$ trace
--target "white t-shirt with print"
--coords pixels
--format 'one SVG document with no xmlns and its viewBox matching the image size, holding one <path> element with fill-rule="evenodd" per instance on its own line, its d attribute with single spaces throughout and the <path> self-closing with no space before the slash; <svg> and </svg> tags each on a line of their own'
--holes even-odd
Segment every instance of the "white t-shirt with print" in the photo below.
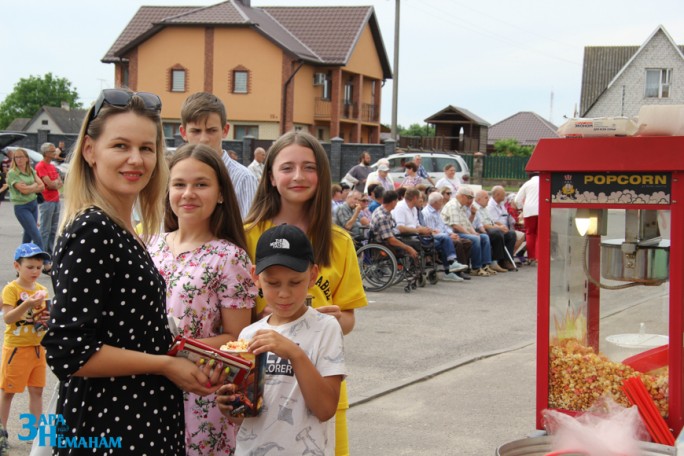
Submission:
<svg viewBox="0 0 684 456">
<path fill-rule="evenodd" d="M 309 454 L 334 455 L 335 443 L 335 417 L 323 423 L 308 410 L 289 360 L 283 359 L 272 353 L 267 353 L 264 399 L 264 405 L 260 416 L 244 419 L 237 436 L 236 455 L 257 454 L 264 454 L 271 449 L 276 449 L 277 455 L 294 455 Z M 276 331 L 296 343 L 307 355 L 322 376 L 346 375 L 342 330 L 336 318 L 307 307 L 307 312 L 297 320 L 280 326 L 269 325 L 267 317 L 243 329 L 238 338 L 249 339 L 260 329 L 270 329 Z"/>
</svg>

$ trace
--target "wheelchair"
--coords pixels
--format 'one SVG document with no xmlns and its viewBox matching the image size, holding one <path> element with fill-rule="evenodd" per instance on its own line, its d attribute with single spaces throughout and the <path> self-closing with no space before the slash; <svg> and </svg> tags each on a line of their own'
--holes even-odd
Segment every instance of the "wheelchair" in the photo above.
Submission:
<svg viewBox="0 0 684 456">
<path fill-rule="evenodd" d="M 437 266 L 437 254 L 432 236 L 413 236 L 409 238 L 418 241 L 411 243 L 418 252 L 418 257 L 416 261 L 403 251 L 398 251 L 375 240 L 371 232 L 367 243 L 356 250 L 361 273 L 363 286 L 365 291 L 374 292 L 380 291 L 405 281 L 404 292 L 409 293 L 419 287 L 425 287 L 427 282 L 434 284 L 438 283 Z M 404 236 L 398 239 L 407 240 Z"/>
</svg>

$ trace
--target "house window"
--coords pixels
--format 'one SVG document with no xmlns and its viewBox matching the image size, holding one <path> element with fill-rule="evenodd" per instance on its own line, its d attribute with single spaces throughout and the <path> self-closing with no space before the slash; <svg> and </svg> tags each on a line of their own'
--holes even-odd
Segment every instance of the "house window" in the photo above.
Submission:
<svg viewBox="0 0 684 456">
<path fill-rule="evenodd" d="M 180 70 L 174 69 L 171 73 L 171 92 L 185 92 L 186 82 L 186 70 Z"/>
<path fill-rule="evenodd" d="M 48 120 L 45 119 L 41 121 L 41 124 L 44 125 L 48 125 Z"/>
<path fill-rule="evenodd" d="M 671 75 L 673 69 L 646 69 L 646 80 L 645 97 L 650 98 L 669 98 Z"/>
<path fill-rule="evenodd" d="M 323 90 L 322 99 L 326 100 L 330 100 L 331 98 L 332 85 L 332 81 L 328 74 L 323 85 Z"/>
<path fill-rule="evenodd" d="M 128 87 L 129 85 L 129 67 L 128 63 L 126 63 L 122 65 L 121 76 L 121 86 L 124 87 Z"/>
<path fill-rule="evenodd" d="M 376 92 L 376 80 L 372 80 L 371 83 L 371 96 L 372 100 L 375 100 Z"/>
<path fill-rule="evenodd" d="M 232 93 L 239 93 L 244 94 L 248 93 L 249 71 L 237 70 L 233 72 L 233 82 Z"/>
<path fill-rule="evenodd" d="M 174 138 L 175 135 L 180 134 L 180 133 L 179 129 L 180 125 L 179 123 L 167 123 L 166 121 L 163 125 L 164 134 L 165 138 Z"/>
<path fill-rule="evenodd" d="M 259 127 L 256 125 L 235 125 L 235 139 L 240 140 L 247 136 L 251 136 L 258 140 Z"/>
<path fill-rule="evenodd" d="M 353 103 L 353 83 L 351 79 L 345 84 L 344 89 L 344 104 L 348 105 Z"/>
</svg>

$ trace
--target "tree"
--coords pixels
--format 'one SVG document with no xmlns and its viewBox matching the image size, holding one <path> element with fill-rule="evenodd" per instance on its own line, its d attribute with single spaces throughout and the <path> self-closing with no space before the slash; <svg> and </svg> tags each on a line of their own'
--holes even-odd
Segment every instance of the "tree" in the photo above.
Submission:
<svg viewBox="0 0 684 456">
<path fill-rule="evenodd" d="M 422 125 L 417 123 L 413 123 L 407 128 L 398 125 L 397 129 L 399 132 L 400 136 L 435 136 L 435 129 L 427 125 Z"/>
<path fill-rule="evenodd" d="M 0 104 L 0 130 L 4 129 L 17 117 L 32 118 L 42 106 L 60 107 L 63 101 L 68 103 L 71 108 L 82 108 L 81 102 L 77 102 L 78 94 L 76 90 L 71 88 L 71 82 L 65 78 L 56 77 L 52 73 L 48 73 L 43 76 L 30 76 L 26 78 L 21 78 L 15 85 L 12 92 Z"/>
<path fill-rule="evenodd" d="M 495 151 L 494 155 L 507 156 L 524 156 L 528 157 L 532 155 L 533 147 L 531 146 L 523 146 L 519 144 L 517 140 L 513 139 L 503 139 L 496 142 L 494 146 Z"/>
</svg>

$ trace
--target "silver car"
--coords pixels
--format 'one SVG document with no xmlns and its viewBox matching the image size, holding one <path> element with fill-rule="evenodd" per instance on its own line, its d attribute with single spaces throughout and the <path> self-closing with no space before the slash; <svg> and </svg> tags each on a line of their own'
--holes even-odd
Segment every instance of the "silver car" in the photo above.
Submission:
<svg viewBox="0 0 684 456">
<path fill-rule="evenodd" d="M 389 173 L 396 185 L 399 184 L 404 180 L 405 170 L 403 166 L 406 162 L 413 161 L 416 155 L 420 155 L 422 159 L 422 165 L 425 169 L 430 177 L 435 183 L 440 179 L 444 177 L 444 167 L 448 164 L 453 164 L 456 170 L 456 176 L 462 181 L 462 176 L 470 173 L 468 166 L 462 157 L 456 154 L 421 152 L 409 152 L 393 154 L 385 158 L 389 161 L 390 172 Z M 373 171 L 377 171 L 377 162 L 372 165 Z"/>
</svg>

